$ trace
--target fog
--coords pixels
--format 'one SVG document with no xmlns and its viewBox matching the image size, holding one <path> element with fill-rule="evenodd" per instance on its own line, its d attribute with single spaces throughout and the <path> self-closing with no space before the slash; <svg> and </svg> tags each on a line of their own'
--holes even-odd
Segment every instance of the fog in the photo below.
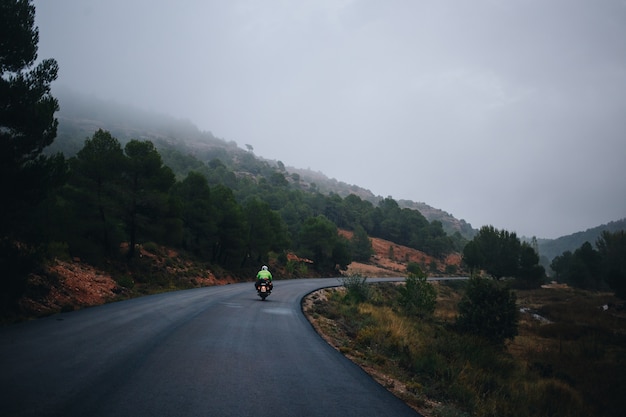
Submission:
<svg viewBox="0 0 626 417">
<path fill-rule="evenodd" d="M 95 96 L 186 119 L 218 137 L 253 147 L 256 155 L 282 161 L 285 165 L 321 171 L 330 177 L 369 189 L 378 195 L 423 202 L 443 210 L 478 227 L 488 224 L 527 236 L 553 238 L 626 217 L 626 2 L 619 0 L 418 0 L 262 0 L 178 0 L 36 0 L 40 58 L 55 58 L 61 67 L 57 84 Z"/>
</svg>

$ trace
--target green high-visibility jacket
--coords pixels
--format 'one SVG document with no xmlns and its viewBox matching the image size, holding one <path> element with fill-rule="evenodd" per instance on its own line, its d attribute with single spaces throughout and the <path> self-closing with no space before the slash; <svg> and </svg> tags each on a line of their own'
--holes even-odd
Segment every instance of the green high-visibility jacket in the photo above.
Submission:
<svg viewBox="0 0 626 417">
<path fill-rule="evenodd" d="M 257 274 L 257 279 L 269 279 L 271 282 L 272 280 L 272 275 L 269 271 L 265 270 L 260 270 Z"/>
</svg>

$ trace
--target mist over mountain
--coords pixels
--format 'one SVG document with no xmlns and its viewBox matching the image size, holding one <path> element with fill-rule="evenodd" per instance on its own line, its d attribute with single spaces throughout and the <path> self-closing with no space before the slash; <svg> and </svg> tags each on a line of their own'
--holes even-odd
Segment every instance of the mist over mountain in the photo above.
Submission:
<svg viewBox="0 0 626 417">
<path fill-rule="evenodd" d="M 200 131 L 191 121 L 147 111 L 119 103 L 77 93 L 67 88 L 57 87 L 53 92 L 60 104 L 60 110 L 57 116 L 59 123 L 57 138 L 47 152 L 62 152 L 67 156 L 72 156 L 82 148 L 86 139 L 99 129 L 107 130 L 123 144 L 131 139 L 150 140 L 159 148 L 173 147 L 185 153 L 196 156 L 204 162 L 220 154 L 241 155 L 250 153 L 235 142 L 216 137 L 213 133 Z M 319 171 L 289 166 L 287 161 L 266 160 L 271 164 L 277 166 L 283 164 L 290 175 L 299 175 L 300 180 L 313 185 L 316 190 L 324 194 L 333 193 L 343 197 L 353 194 L 376 205 L 385 197 L 376 195 L 368 189 L 332 178 Z M 470 224 L 456 218 L 443 210 L 432 207 L 425 203 L 401 200 L 397 203 L 402 207 L 418 210 L 428 221 L 439 220 L 448 234 L 458 232 L 467 239 L 471 239 L 475 233 Z"/>
<path fill-rule="evenodd" d="M 151 140 L 160 151 L 171 149 L 175 149 L 184 154 L 192 156 L 202 163 L 208 163 L 211 159 L 220 158 L 243 160 L 250 157 L 252 149 L 245 149 L 235 142 L 217 137 L 210 131 L 202 131 L 190 121 L 148 111 L 113 101 L 102 100 L 96 97 L 83 95 L 64 87 L 55 87 L 53 93 L 60 103 L 60 110 L 57 115 L 59 126 L 56 141 L 47 149 L 47 153 L 62 152 L 68 157 L 72 156 L 83 147 L 85 139 L 90 138 L 97 129 L 107 130 L 123 144 L 132 139 Z M 343 198 L 352 193 L 376 205 L 384 198 L 359 185 L 348 184 L 337 179 L 327 177 L 323 172 L 313 170 L 289 166 L 289 161 L 281 161 L 264 159 L 254 155 L 255 159 L 262 160 L 279 169 L 284 169 L 290 178 L 296 176 L 304 184 L 324 194 L 336 194 Z M 612 231 L 626 230 L 626 218 L 579 232 L 554 239 L 539 239 L 537 243 L 540 255 L 550 260 L 567 250 L 572 251 L 579 248 L 586 240 L 593 244 L 604 230 Z M 478 231 L 463 219 L 458 219 L 442 209 L 433 207 L 424 202 L 418 202 L 407 200 L 398 200 L 399 206 L 419 211 L 429 222 L 440 221 L 445 232 L 450 235 L 458 233 L 466 239 L 472 239 Z M 176 163 L 168 160 L 168 153 L 164 151 L 163 158 L 166 164 Z M 531 240 L 523 236 L 522 240 Z M 244 164 L 240 169 L 246 169 Z"/>
<path fill-rule="evenodd" d="M 113 101 L 100 99 L 96 97 L 84 95 L 64 87 L 57 87 L 52 89 L 54 96 L 59 100 L 60 110 L 56 116 L 59 121 L 59 128 L 57 134 L 57 139 L 47 152 L 59 151 L 71 156 L 81 149 L 84 144 L 84 140 L 92 136 L 95 131 L 99 129 L 107 130 L 123 144 L 131 139 L 150 140 L 156 143 L 191 144 L 212 144 L 218 146 L 233 146 L 224 141 L 215 138 L 211 132 L 202 132 L 190 121 L 148 111 Z"/>
</svg>

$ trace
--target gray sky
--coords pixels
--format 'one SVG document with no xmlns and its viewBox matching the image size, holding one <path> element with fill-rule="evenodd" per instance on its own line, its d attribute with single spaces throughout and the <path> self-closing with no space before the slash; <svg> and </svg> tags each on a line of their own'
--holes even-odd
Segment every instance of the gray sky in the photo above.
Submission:
<svg viewBox="0 0 626 417">
<path fill-rule="evenodd" d="M 375 194 L 424 202 L 471 223 L 476 228 L 487 224 L 528 236 L 554 238 L 626 217 L 626 1 L 618 0 L 169 0 L 35 0 L 40 37 L 39 58 L 56 58 L 61 68 L 57 83 L 96 96 L 191 120 L 201 129 L 240 146 L 252 145 L 256 154 L 293 166 L 321 171 L 332 178 L 371 189 Z"/>
</svg>

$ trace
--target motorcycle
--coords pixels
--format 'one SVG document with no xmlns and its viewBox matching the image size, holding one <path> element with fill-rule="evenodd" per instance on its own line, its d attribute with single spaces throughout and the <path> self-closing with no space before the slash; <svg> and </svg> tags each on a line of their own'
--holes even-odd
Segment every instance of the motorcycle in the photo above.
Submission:
<svg viewBox="0 0 626 417">
<path fill-rule="evenodd" d="M 262 301 L 265 301 L 266 297 L 270 295 L 273 288 L 273 286 L 271 282 L 267 279 L 261 279 L 256 286 L 257 290 L 257 294 L 261 297 Z"/>
</svg>

